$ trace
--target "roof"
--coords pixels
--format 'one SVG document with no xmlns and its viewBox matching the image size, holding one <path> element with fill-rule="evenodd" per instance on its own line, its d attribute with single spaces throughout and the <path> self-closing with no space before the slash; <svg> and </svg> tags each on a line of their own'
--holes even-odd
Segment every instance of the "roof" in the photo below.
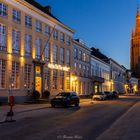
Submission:
<svg viewBox="0 0 140 140">
<path fill-rule="evenodd" d="M 48 15 L 60 22 L 63 23 L 59 20 L 57 19 L 59 18 L 57 18 L 51 13 L 45 8 L 47 7 L 44 7 L 40 4 L 34 0 L 23 0 L 29 3 L 30 4 L 43 12 Z"/>
<path fill-rule="evenodd" d="M 92 55 L 98 58 L 107 63 L 109 62 L 109 58 L 107 56 L 100 52 L 100 50 L 93 47 L 91 49 L 91 55 Z"/>
</svg>

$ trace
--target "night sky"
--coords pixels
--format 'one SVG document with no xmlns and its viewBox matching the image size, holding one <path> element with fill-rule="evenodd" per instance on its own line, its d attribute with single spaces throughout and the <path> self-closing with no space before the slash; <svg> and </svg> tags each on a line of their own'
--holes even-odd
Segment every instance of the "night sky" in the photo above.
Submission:
<svg viewBox="0 0 140 140">
<path fill-rule="evenodd" d="M 44 6 L 49 5 L 51 5 L 53 14 L 58 18 L 65 24 L 76 31 L 74 38 L 79 38 L 85 41 L 88 46 L 91 47 L 95 47 L 100 49 L 103 53 L 112 58 L 127 68 L 131 67 L 130 66 L 130 46 L 131 32 L 135 25 L 136 9 L 139 2 L 140 5 L 140 0 L 35 0 Z"/>
</svg>

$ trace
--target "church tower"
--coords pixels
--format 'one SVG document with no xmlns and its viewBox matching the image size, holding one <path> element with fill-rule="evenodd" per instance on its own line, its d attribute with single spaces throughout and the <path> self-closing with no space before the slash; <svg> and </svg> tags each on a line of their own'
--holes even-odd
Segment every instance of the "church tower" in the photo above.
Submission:
<svg viewBox="0 0 140 140">
<path fill-rule="evenodd" d="M 139 8 L 137 8 L 136 19 L 136 23 L 135 30 L 132 30 L 131 43 L 131 66 L 132 74 L 136 77 L 140 79 L 140 15 Z"/>
</svg>

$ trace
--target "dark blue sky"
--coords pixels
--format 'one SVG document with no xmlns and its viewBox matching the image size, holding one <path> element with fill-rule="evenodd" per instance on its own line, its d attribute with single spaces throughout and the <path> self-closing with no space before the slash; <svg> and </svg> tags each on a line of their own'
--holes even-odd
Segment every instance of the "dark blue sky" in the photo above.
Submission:
<svg viewBox="0 0 140 140">
<path fill-rule="evenodd" d="M 93 46 L 100 49 L 103 53 L 119 62 L 121 64 L 128 68 L 129 68 L 130 58 L 130 46 L 131 32 L 135 25 L 136 8 L 138 3 L 140 4 L 140 0 L 36 0 L 36 1 L 45 6 L 46 5 L 51 5 L 52 7 L 53 14 L 62 21 L 62 22 L 70 27 L 76 31 L 75 38 L 80 38 L 86 42 L 89 47 Z"/>
</svg>

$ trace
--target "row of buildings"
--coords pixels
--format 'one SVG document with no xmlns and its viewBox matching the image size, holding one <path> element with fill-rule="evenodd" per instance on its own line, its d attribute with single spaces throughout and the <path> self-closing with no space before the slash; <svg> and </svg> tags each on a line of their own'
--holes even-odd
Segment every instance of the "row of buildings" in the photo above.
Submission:
<svg viewBox="0 0 140 140">
<path fill-rule="evenodd" d="M 23 101 L 27 99 L 27 90 L 31 91 L 35 90 L 39 91 L 40 95 L 46 90 L 50 91 L 52 96 L 56 94 L 61 91 L 74 91 L 84 96 L 93 93 L 100 91 L 113 91 L 115 90 L 121 93 L 125 93 L 128 87 L 126 77 L 126 68 L 118 63 L 114 60 L 107 57 L 103 54 L 97 49 L 86 46 L 84 42 L 79 39 L 73 39 L 73 35 L 75 34 L 75 31 L 65 25 L 55 17 L 52 13 L 50 6 L 43 7 L 40 4 L 33 0 L 0 0 L 0 100 L 6 99 L 9 94 L 10 90 L 15 97 L 17 101 Z M 137 90 L 136 85 L 135 86 L 135 90 Z"/>
</svg>

